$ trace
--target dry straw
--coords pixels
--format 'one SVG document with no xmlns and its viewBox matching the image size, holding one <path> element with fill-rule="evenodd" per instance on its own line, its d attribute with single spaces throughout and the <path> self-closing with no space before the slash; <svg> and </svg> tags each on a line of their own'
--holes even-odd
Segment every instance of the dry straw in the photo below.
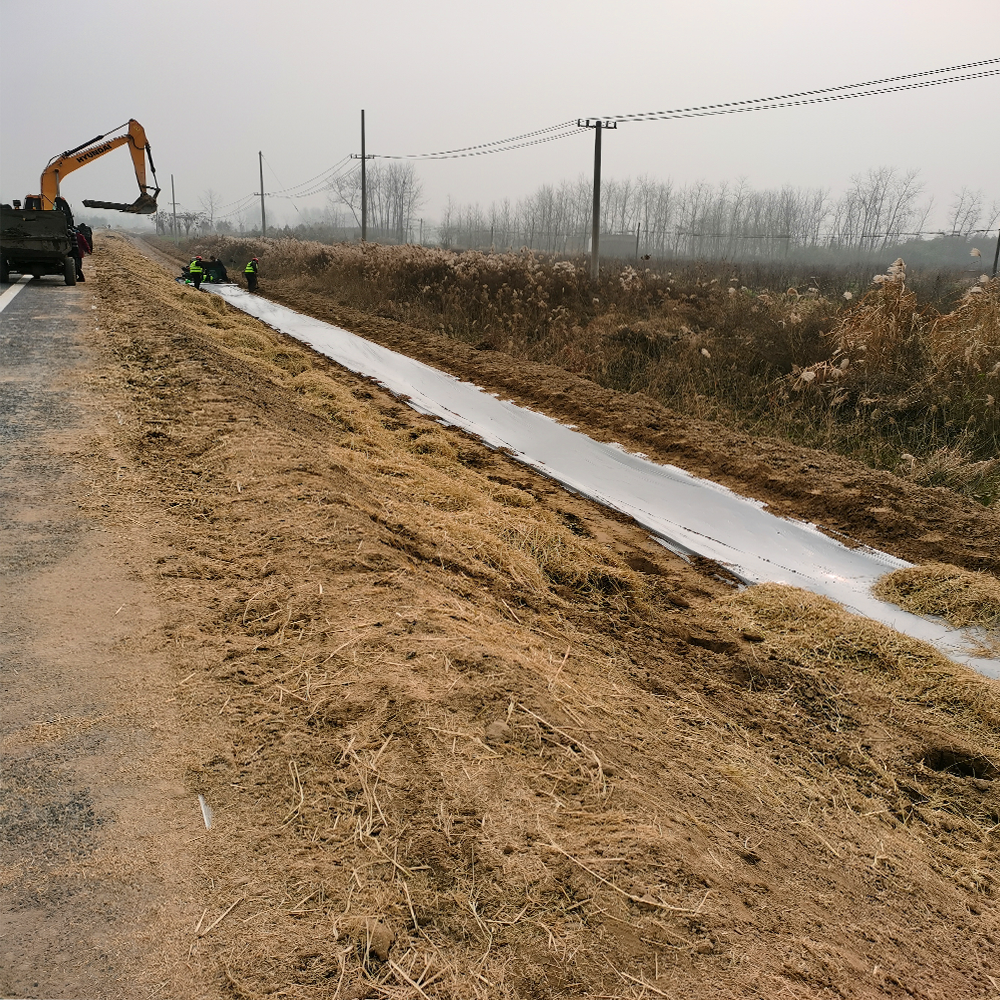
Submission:
<svg viewBox="0 0 1000 1000">
<path fill-rule="evenodd" d="M 940 616 L 957 627 L 976 627 L 992 630 L 1000 630 L 1000 581 L 990 574 L 968 571 L 948 564 L 932 563 L 898 570 L 883 577 L 874 588 L 875 595 L 916 614 Z"/>
<path fill-rule="evenodd" d="M 107 295 L 143 288 L 108 338 L 127 405 L 170 433 L 148 445 L 134 420 L 121 425 L 119 443 L 149 474 L 151 544 L 187 552 L 156 584 L 169 610 L 185 712 L 226 727 L 219 751 L 198 741 L 189 778 L 217 809 L 210 837 L 202 840 L 185 952 L 241 998 L 482 998 L 778 995 L 789 982 L 786 950 L 772 948 L 774 914 L 781 912 L 781 939 L 800 949 L 793 987 L 851 992 L 858 965 L 840 956 L 847 928 L 860 949 L 885 932 L 901 941 L 893 973 L 920 976 L 928 928 L 957 942 L 944 971 L 979 969 L 970 905 L 986 910 L 993 889 L 990 798 L 922 765 L 929 745 L 970 743 L 994 760 L 998 714 L 986 684 L 962 676 L 927 648 L 789 588 L 756 588 L 715 602 L 722 585 L 677 568 L 693 608 L 678 612 L 602 543 L 572 534 L 533 493 L 528 473 L 487 474 L 493 458 L 462 435 L 413 416 L 366 384 L 203 295 L 182 290 L 121 251 L 101 271 Z M 822 687 L 830 713 L 803 709 L 805 686 Z M 729 652 L 718 653 L 689 639 L 694 629 L 710 628 Z"/>
</svg>

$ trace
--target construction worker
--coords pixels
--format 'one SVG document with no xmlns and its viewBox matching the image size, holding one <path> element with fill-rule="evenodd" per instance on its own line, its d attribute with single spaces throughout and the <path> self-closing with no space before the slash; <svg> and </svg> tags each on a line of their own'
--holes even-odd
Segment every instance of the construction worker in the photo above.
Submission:
<svg viewBox="0 0 1000 1000">
<path fill-rule="evenodd" d="M 85 236 L 74 227 L 69 228 L 69 235 L 71 247 L 69 255 L 74 261 L 76 273 L 76 280 L 80 282 L 86 281 L 82 268 L 82 258 L 91 253 L 91 247 Z"/>
<path fill-rule="evenodd" d="M 225 266 L 219 258 L 215 257 L 205 265 L 206 279 L 209 283 L 229 283 L 229 278 Z"/>
<path fill-rule="evenodd" d="M 191 261 L 188 267 L 188 275 L 196 289 L 200 290 L 200 286 L 204 277 L 204 268 L 202 264 L 202 259 L 200 255 L 196 255 Z"/>
<path fill-rule="evenodd" d="M 244 273 L 247 283 L 249 291 L 253 293 L 257 291 L 258 267 L 259 262 L 257 257 L 253 257 L 246 265 L 244 269 Z"/>
</svg>

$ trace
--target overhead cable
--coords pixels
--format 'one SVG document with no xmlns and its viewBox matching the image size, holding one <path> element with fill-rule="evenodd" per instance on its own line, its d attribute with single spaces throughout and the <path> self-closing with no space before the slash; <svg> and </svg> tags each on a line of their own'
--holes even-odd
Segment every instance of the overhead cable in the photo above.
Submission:
<svg viewBox="0 0 1000 1000">
<path fill-rule="evenodd" d="M 821 92 L 813 96 L 758 99 L 748 101 L 658 112 L 650 112 L 609 118 L 619 123 L 628 123 L 733 114 L 831 102 L 898 92 L 999 75 L 1000 67 L 976 72 L 941 78 L 920 80 L 890 86 L 840 92 Z"/>
<path fill-rule="evenodd" d="M 485 154 L 505 151 L 510 148 L 519 148 L 537 143 L 526 141 L 573 126 L 575 131 L 575 121 L 569 121 L 504 139 L 470 146 L 427 153 L 401 154 L 376 154 L 378 158 L 391 159 L 442 159 Z M 562 135 L 536 140 L 540 142 L 552 141 L 553 137 L 561 139 Z"/>
<path fill-rule="evenodd" d="M 689 115 L 699 112 L 733 113 L 733 110 L 765 110 L 758 105 L 786 106 L 774 103 L 831 95 L 846 91 L 854 91 L 908 81 L 916 82 L 895 89 L 908 89 L 914 87 L 974 78 L 980 75 L 995 75 L 1000 69 L 996 69 L 980 74 L 969 74 L 938 80 L 923 82 L 922 78 L 954 73 L 1000 64 L 1000 57 L 985 60 L 868 81 L 768 97 L 677 109 L 609 116 L 613 120 L 621 122 L 651 120 Z M 847 93 L 845 97 L 869 95 L 867 93 Z M 883 93 L 888 91 L 874 90 L 869 93 Z M 812 101 L 802 100 L 799 103 L 812 103 Z"/>
<path fill-rule="evenodd" d="M 440 153 L 432 154 L 371 154 L 372 158 L 383 159 L 439 160 L 480 156 L 509 151 L 554 141 L 578 134 L 578 129 L 574 121 L 571 126 L 560 132 L 556 132 L 552 129 L 541 130 L 547 132 L 554 132 L 544 137 L 508 145 L 486 144 L 481 147 L 469 147 L 469 152 Z"/>
<path fill-rule="evenodd" d="M 683 108 L 608 116 L 605 121 L 624 123 L 731 114 L 829 102 L 871 96 L 987 77 L 1000 74 L 999 57 L 891 77 L 775 96 Z M 505 139 L 459 148 L 427 153 L 393 154 L 376 154 L 376 158 L 387 159 L 434 160 L 493 154 L 560 139 L 577 133 L 576 121 L 572 120 Z"/>
</svg>

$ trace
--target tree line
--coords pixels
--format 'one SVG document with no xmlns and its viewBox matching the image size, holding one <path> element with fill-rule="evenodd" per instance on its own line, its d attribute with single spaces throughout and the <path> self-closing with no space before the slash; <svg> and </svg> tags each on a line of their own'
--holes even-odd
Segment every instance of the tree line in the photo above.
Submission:
<svg viewBox="0 0 1000 1000">
<path fill-rule="evenodd" d="M 836 199 L 825 188 L 756 189 L 743 182 L 676 184 L 647 177 L 608 180 L 601 185 L 601 232 L 622 238 L 616 243 L 601 236 L 606 249 L 662 256 L 722 258 L 774 258 L 809 249 L 845 249 L 866 253 L 897 245 L 926 230 L 933 203 L 924 198 L 918 172 L 882 167 L 854 176 L 847 191 Z M 540 187 L 531 195 L 515 202 L 506 200 L 483 206 L 447 204 L 438 232 L 440 244 L 457 247 L 531 248 L 551 252 L 578 252 L 588 248 L 592 222 L 592 184 L 582 176 L 578 181 Z M 995 228 L 1000 217 L 1000 202 L 987 206 L 982 192 L 962 188 L 950 205 L 942 235 L 961 236 Z"/>
<path fill-rule="evenodd" d="M 741 259 L 774 259 L 807 253 L 848 251 L 863 256 L 908 242 L 926 230 L 932 208 L 917 172 L 882 166 L 852 177 L 848 189 L 837 198 L 824 188 L 755 188 L 744 181 L 678 184 L 649 177 L 606 179 L 601 187 L 602 252 L 608 255 Z M 436 225 L 417 217 L 424 202 L 422 183 L 412 163 L 372 161 L 366 169 L 368 239 L 385 243 L 420 242 L 458 249 L 532 250 L 561 254 L 587 253 L 591 234 L 592 188 L 589 178 L 543 185 L 523 199 L 461 205 L 449 199 Z M 298 225 L 268 232 L 333 242 L 361 238 L 361 170 L 357 167 L 330 182 L 326 209 L 301 212 Z M 963 187 L 950 203 L 941 235 L 964 237 L 998 226 L 1000 203 L 987 204 L 982 192 Z M 198 212 L 178 212 L 177 224 L 181 232 L 260 232 L 246 220 L 255 214 L 247 210 L 237 218 L 219 216 L 220 198 L 214 191 L 206 191 Z M 159 212 L 154 218 L 158 233 L 173 233 L 173 213 Z"/>
</svg>

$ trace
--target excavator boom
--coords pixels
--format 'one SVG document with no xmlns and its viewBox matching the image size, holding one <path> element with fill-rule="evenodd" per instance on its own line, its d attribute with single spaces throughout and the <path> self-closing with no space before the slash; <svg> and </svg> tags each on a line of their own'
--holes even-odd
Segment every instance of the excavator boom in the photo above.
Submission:
<svg viewBox="0 0 1000 1000">
<path fill-rule="evenodd" d="M 84 200 L 83 205 L 90 208 L 102 208 L 138 214 L 151 214 L 157 210 L 156 198 L 160 190 L 156 185 L 155 169 L 150 148 L 143 127 L 132 118 L 127 124 L 127 133 L 109 138 L 101 135 L 52 159 L 41 175 L 41 194 L 36 207 L 32 205 L 35 199 L 30 195 L 27 200 L 28 206 L 49 210 L 55 208 L 55 201 L 59 194 L 60 183 L 68 174 L 123 145 L 128 145 L 140 193 L 135 202 L 129 204 Z M 153 179 L 153 185 L 147 185 L 146 166 L 147 156 Z"/>
</svg>

